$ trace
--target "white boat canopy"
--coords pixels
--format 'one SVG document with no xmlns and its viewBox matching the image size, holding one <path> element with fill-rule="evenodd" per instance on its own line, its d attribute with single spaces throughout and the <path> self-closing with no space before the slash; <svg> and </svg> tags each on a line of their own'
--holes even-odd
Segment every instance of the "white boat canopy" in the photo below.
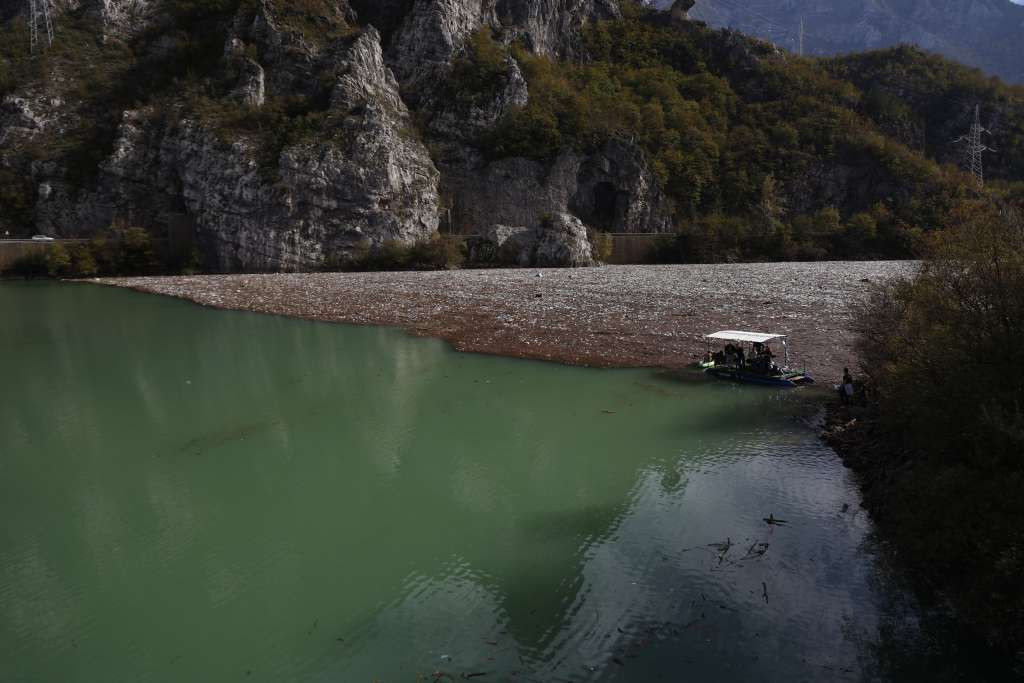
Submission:
<svg viewBox="0 0 1024 683">
<path fill-rule="evenodd" d="M 727 330 L 705 335 L 704 339 L 711 340 L 734 341 L 758 343 L 767 343 L 776 340 L 785 340 L 786 335 L 743 331 Z"/>
</svg>

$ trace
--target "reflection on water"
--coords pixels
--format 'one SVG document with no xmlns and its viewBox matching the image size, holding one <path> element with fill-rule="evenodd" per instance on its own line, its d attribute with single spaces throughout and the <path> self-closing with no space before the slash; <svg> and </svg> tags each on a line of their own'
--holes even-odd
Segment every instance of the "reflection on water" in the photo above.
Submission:
<svg viewBox="0 0 1024 683">
<path fill-rule="evenodd" d="M 901 670 L 879 643 L 893 628 L 914 635 L 915 607 L 881 575 L 864 543 L 870 530 L 851 478 L 800 419 L 799 395 L 695 381 L 647 371 L 597 371 L 452 353 L 444 344 L 374 328 L 353 328 L 202 309 L 185 303 L 92 286 L 0 284 L 0 353 L 6 361 L 6 387 L 0 398 L 0 657 L 11 680 L 416 680 L 417 675 L 488 673 L 480 680 L 868 680 Z M 915 670 L 940 676 L 960 673 L 959 656 L 928 655 L 915 658 Z M 789 522 L 781 527 L 763 523 L 769 514 Z"/>
</svg>

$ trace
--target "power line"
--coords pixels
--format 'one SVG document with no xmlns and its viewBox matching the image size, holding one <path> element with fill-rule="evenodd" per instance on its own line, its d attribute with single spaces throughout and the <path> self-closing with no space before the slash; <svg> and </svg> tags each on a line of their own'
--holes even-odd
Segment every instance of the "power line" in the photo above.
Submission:
<svg viewBox="0 0 1024 683">
<path fill-rule="evenodd" d="M 807 40 L 811 39 L 819 43 L 825 44 L 829 43 L 829 38 L 807 30 L 803 16 L 800 22 L 803 27 L 786 26 L 745 4 L 740 0 L 699 0 L 698 4 L 690 14 L 696 18 L 713 23 L 711 18 L 716 15 L 729 20 L 719 22 L 744 31 L 744 25 L 757 22 L 756 31 L 763 34 L 767 33 L 773 43 L 778 34 L 782 34 L 787 44 L 799 50 L 802 35 L 805 50 Z M 733 21 L 736 17 L 740 21 Z"/>
<path fill-rule="evenodd" d="M 47 47 L 51 46 L 53 41 L 53 26 L 51 16 L 50 0 L 28 0 L 29 12 L 30 36 L 30 48 L 33 55 L 39 48 L 40 35 L 39 34 L 40 24 L 42 23 L 46 33 Z"/>
<path fill-rule="evenodd" d="M 980 105 L 975 105 L 974 120 L 968 134 L 957 139 L 954 143 L 966 143 L 966 159 L 971 173 L 979 187 L 983 187 L 984 183 L 983 166 L 982 156 L 985 151 L 997 151 L 985 145 L 982 141 L 982 134 L 992 135 L 990 131 L 982 127 L 980 121 Z"/>
</svg>

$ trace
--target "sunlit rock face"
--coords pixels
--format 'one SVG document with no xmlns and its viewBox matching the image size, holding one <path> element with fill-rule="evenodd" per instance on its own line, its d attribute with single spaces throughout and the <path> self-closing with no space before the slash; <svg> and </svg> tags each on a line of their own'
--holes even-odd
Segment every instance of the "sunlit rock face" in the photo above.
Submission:
<svg viewBox="0 0 1024 683">
<path fill-rule="evenodd" d="M 204 38 L 221 36 L 223 47 L 202 78 L 221 93 L 196 109 L 195 100 L 173 91 L 116 111 L 109 141 L 92 151 L 93 167 L 74 170 L 57 153 L 39 158 L 24 151 L 105 112 L 92 111 L 88 98 L 65 98 L 70 82 L 56 71 L 47 80 L 19 84 L 0 101 L 0 169 L 24 177 L 32 190 L 31 227 L 10 224 L 11 228 L 60 236 L 91 235 L 126 219 L 160 236 L 172 224 L 190 225 L 210 267 L 223 270 L 295 270 L 317 268 L 391 240 L 411 244 L 436 234 L 441 217 L 471 232 L 503 220 L 530 233 L 530 256 L 515 260 L 544 265 L 585 265 L 591 262 L 585 225 L 622 231 L 668 230 L 670 208 L 641 150 L 617 142 L 592 155 L 563 153 L 551 170 L 526 159 L 484 160 L 475 143 L 509 113 L 529 103 L 529 88 L 519 64 L 509 55 L 503 77 L 493 91 L 469 98 L 444 96 L 453 60 L 463 54 L 468 37 L 485 30 L 499 43 L 516 42 L 541 55 L 572 57 L 585 24 L 620 15 L 616 0 L 261 0 L 204 20 Z M 137 57 L 157 61 L 176 55 L 175 19 L 158 0 L 58 0 L 54 5 L 55 26 L 84 16 L 104 41 L 123 41 Z M 285 102 L 304 102 L 309 130 L 278 137 L 270 124 L 251 127 L 232 122 L 268 111 L 269 122 Z M 0 0 L 0 17 L 23 13 L 23 3 Z"/>
<path fill-rule="evenodd" d="M 582 267 L 595 265 L 593 249 L 588 237 L 588 227 L 576 216 L 564 213 L 547 217 L 543 223 L 532 228 L 521 226 L 491 225 L 482 229 L 479 236 L 470 241 L 471 256 L 476 260 L 490 261 L 507 266 L 532 267 Z"/>
<path fill-rule="evenodd" d="M 311 74 L 333 73 L 324 98 L 332 128 L 286 144 L 268 161 L 265 144 L 242 132 L 225 131 L 213 123 L 188 114 L 168 116 L 149 107 L 124 112 L 111 153 L 102 161 L 94 187 L 79 187 L 58 162 L 34 162 L 30 171 L 40 190 L 35 209 L 35 230 L 56 235 L 99 231 L 121 217 L 146 226 L 161 226 L 183 216 L 195 226 L 197 238 L 212 267 L 225 270 L 293 270 L 314 268 L 362 248 L 393 240 L 410 243 L 429 238 L 437 230 L 439 176 L 423 143 L 418 139 L 392 73 L 385 63 L 379 33 L 371 27 L 326 49 L 305 45 L 281 26 L 270 5 L 254 16 L 238 19 L 226 46 L 224 60 L 236 64 L 236 84 L 229 96 L 245 107 L 258 110 L 268 97 L 310 86 Z M 0 110 L 0 140 L 30 140 L 60 125 L 63 103 L 32 92 L 6 97 Z M 263 62 L 243 56 L 248 46 Z"/>
<path fill-rule="evenodd" d="M 577 46 L 580 28 L 588 22 L 617 17 L 621 14 L 617 0 L 416 0 L 404 14 L 390 45 L 389 58 L 400 81 L 406 86 L 415 89 L 462 50 L 467 38 L 477 30 L 488 29 L 505 42 L 519 41 L 534 53 L 550 56 L 571 56 Z"/>
</svg>

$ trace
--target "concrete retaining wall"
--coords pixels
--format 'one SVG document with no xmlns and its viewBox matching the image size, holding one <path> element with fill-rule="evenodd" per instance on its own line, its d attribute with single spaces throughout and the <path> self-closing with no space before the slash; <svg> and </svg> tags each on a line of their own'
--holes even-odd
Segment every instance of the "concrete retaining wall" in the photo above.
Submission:
<svg viewBox="0 0 1024 683">
<path fill-rule="evenodd" d="M 659 233 L 613 233 L 613 253 L 608 263 L 617 265 L 638 264 L 648 263 L 648 258 L 659 238 L 665 237 Z"/>
</svg>

